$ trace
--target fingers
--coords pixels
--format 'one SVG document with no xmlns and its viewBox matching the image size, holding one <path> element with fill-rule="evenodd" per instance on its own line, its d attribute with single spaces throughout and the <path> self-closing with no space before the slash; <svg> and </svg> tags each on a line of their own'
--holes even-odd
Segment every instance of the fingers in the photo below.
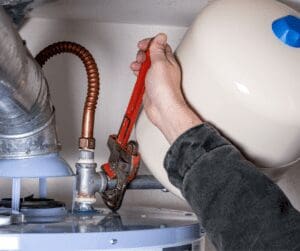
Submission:
<svg viewBox="0 0 300 251">
<path fill-rule="evenodd" d="M 146 59 L 146 55 L 144 51 L 140 50 L 139 50 L 136 57 L 136 62 L 141 63 L 143 63 Z"/>
<path fill-rule="evenodd" d="M 148 49 L 150 41 L 153 39 L 151 38 L 148 38 L 144 39 L 138 42 L 138 48 L 143 51 L 146 51 Z"/>
<path fill-rule="evenodd" d="M 136 61 L 132 62 L 130 66 L 130 68 L 134 71 L 139 71 L 141 67 L 141 64 L 145 61 L 146 57 L 146 55 L 144 51 L 140 50 L 139 50 L 136 57 Z"/>
<path fill-rule="evenodd" d="M 135 61 L 136 62 L 131 63 L 130 67 L 131 69 L 131 70 L 135 71 L 139 71 L 141 67 L 141 64 Z"/>
<path fill-rule="evenodd" d="M 167 35 L 163 33 L 160 33 L 153 38 L 148 38 L 141 40 L 138 44 L 138 48 L 140 49 L 137 54 L 136 60 L 139 64 L 140 63 L 144 62 L 146 57 L 145 52 L 148 48 L 150 44 L 150 48 L 151 54 L 155 54 L 162 55 L 157 57 L 163 58 L 161 56 L 164 54 L 170 61 L 174 60 L 174 58 L 173 53 L 171 48 L 167 43 Z M 154 59 L 156 59 L 156 56 L 154 56 Z"/>
<path fill-rule="evenodd" d="M 151 42 L 150 47 L 150 51 L 151 61 L 154 62 L 157 60 L 162 60 L 166 59 L 165 50 L 166 50 L 167 42 L 167 38 L 166 34 L 162 33 L 159 33 Z"/>
<path fill-rule="evenodd" d="M 172 63 L 174 63 L 174 60 L 176 64 L 176 60 L 173 53 L 172 49 L 169 44 L 167 44 L 165 52 L 166 54 L 167 59 Z"/>
<path fill-rule="evenodd" d="M 160 33 L 153 38 L 148 38 L 141 40 L 138 44 L 139 51 L 138 52 L 136 57 L 136 61 L 131 64 L 130 67 L 134 74 L 137 76 L 140 70 L 142 63 L 146 60 L 146 56 L 145 52 L 149 47 L 150 51 L 151 60 L 153 63 L 158 60 L 166 60 L 166 59 L 171 63 L 176 63 L 176 60 L 173 54 L 172 49 L 168 43 L 167 45 L 167 35 L 163 33 Z"/>
<path fill-rule="evenodd" d="M 141 63 L 139 63 L 135 61 L 136 62 L 132 62 L 130 66 L 131 70 L 133 71 L 134 75 L 138 76 L 141 66 Z"/>
</svg>

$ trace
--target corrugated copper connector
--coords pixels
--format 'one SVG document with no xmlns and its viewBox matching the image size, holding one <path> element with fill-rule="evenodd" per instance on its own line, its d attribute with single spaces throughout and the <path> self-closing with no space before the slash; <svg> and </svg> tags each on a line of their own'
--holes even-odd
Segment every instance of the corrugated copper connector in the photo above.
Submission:
<svg viewBox="0 0 300 251">
<path fill-rule="evenodd" d="M 56 55 L 63 53 L 70 53 L 75 55 L 79 57 L 83 63 L 85 67 L 88 79 L 88 85 L 87 96 L 85 102 L 83 114 L 82 125 L 82 129 L 81 136 L 79 139 L 79 149 L 95 149 L 94 128 L 95 112 L 100 88 L 99 73 L 97 65 L 93 57 L 89 51 L 82 46 L 76 43 L 63 41 L 64 42 L 58 42 L 48 46 L 39 53 L 36 57 L 37 62 L 41 65 L 41 67 L 45 64 L 47 60 Z"/>
</svg>

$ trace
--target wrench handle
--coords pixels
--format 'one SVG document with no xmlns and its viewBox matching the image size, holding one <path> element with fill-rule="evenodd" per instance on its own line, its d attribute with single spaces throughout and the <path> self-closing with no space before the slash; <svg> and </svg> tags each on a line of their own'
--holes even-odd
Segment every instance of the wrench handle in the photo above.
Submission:
<svg viewBox="0 0 300 251">
<path fill-rule="evenodd" d="M 146 75 L 151 65 L 150 53 L 149 48 L 146 52 L 146 59 L 143 63 L 140 70 L 133 90 L 129 103 L 118 133 L 117 138 L 117 143 L 123 147 L 126 147 L 127 144 L 131 134 L 133 128 L 136 122 L 142 104 L 144 92 L 145 90 L 145 81 Z"/>
</svg>

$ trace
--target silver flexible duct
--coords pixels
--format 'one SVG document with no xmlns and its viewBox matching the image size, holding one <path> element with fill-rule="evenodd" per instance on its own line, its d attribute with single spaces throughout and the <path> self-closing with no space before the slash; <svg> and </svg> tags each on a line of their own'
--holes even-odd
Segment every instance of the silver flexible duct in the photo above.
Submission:
<svg viewBox="0 0 300 251">
<path fill-rule="evenodd" d="M 54 110 L 50 100 L 48 86 L 40 67 L 25 47 L 22 40 L 17 32 L 16 32 L 10 19 L 5 12 L 0 6 L 0 159 L 22 158 L 51 153 L 58 151 L 58 145 L 55 127 Z"/>
</svg>

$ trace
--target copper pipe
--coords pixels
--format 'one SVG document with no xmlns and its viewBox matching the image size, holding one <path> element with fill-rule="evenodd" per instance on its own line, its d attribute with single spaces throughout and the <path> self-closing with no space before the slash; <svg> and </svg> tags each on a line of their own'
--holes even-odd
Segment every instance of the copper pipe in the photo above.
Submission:
<svg viewBox="0 0 300 251">
<path fill-rule="evenodd" d="M 83 63 L 85 67 L 88 79 L 88 83 L 87 96 L 85 102 L 83 114 L 82 125 L 82 129 L 81 136 L 79 140 L 79 147 L 82 149 L 95 149 L 95 140 L 93 135 L 94 131 L 95 109 L 96 111 L 97 102 L 99 94 L 100 85 L 99 78 L 99 74 L 97 65 L 93 57 L 89 51 L 82 46 L 76 43 L 63 41 L 64 42 L 58 42 L 48 46 L 39 53 L 36 57 L 37 62 L 43 67 L 47 60 L 56 55 L 63 53 L 71 53 L 79 57 Z"/>
</svg>

